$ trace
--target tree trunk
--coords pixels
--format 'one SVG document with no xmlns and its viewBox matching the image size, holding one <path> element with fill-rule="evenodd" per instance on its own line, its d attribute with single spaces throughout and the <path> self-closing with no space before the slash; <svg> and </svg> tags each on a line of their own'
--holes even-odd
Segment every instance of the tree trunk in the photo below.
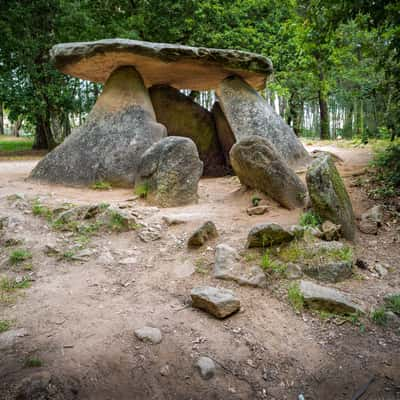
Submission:
<svg viewBox="0 0 400 400">
<path fill-rule="evenodd" d="M 49 114 L 47 112 L 46 115 L 38 115 L 36 119 L 35 138 L 33 146 L 33 149 L 39 150 L 40 149 L 51 149 L 55 148 L 57 144 L 54 139 L 51 129 Z"/>
<path fill-rule="evenodd" d="M 352 102 L 347 109 L 346 107 L 345 114 L 345 118 L 343 128 L 343 137 L 346 138 L 352 138 L 353 126 L 353 115 L 354 107 Z"/>
<path fill-rule="evenodd" d="M 4 103 L 0 102 L 0 135 L 4 135 L 5 134 L 4 127 L 4 119 L 3 104 Z"/>
<path fill-rule="evenodd" d="M 320 120 L 320 139 L 323 140 L 329 140 L 330 138 L 329 127 L 329 112 L 328 107 L 327 98 L 323 90 L 319 90 L 318 94 L 319 98 Z"/>
<path fill-rule="evenodd" d="M 19 137 L 20 135 L 20 133 L 19 132 L 22 125 L 22 122 L 23 120 L 21 116 L 19 116 L 15 122 L 12 127 L 12 136 Z"/>
</svg>

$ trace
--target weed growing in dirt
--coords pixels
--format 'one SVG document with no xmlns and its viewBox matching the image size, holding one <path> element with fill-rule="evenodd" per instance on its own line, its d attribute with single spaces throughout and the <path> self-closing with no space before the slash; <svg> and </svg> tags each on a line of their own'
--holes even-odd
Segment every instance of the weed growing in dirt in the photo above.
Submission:
<svg viewBox="0 0 400 400">
<path fill-rule="evenodd" d="M 75 252 L 73 251 L 67 251 L 62 254 L 62 257 L 67 260 L 73 260 L 75 255 Z"/>
<path fill-rule="evenodd" d="M 320 217 L 311 211 L 307 211 L 307 212 L 301 214 L 300 217 L 299 224 L 304 227 L 318 227 L 322 222 Z"/>
<path fill-rule="evenodd" d="M 304 299 L 303 295 L 302 295 L 299 287 L 298 284 L 292 284 L 288 289 L 288 298 L 290 303 L 296 312 L 300 312 L 304 307 Z"/>
<path fill-rule="evenodd" d="M 393 295 L 386 298 L 385 303 L 387 309 L 398 315 L 400 315 L 400 294 L 396 294 L 398 295 Z"/>
<path fill-rule="evenodd" d="M 25 362 L 25 367 L 30 368 L 34 368 L 41 367 L 43 364 L 42 360 L 36 357 L 29 357 Z"/>
<path fill-rule="evenodd" d="M 387 324 L 388 320 L 388 318 L 386 312 L 385 307 L 380 307 L 372 312 L 371 314 L 371 318 L 374 323 L 381 326 L 385 326 Z"/>
<path fill-rule="evenodd" d="M 112 187 L 111 183 L 104 181 L 97 181 L 91 185 L 91 189 L 96 190 L 111 190 L 112 188 Z"/>
<path fill-rule="evenodd" d="M 25 249 L 17 249 L 10 253 L 9 260 L 12 265 L 15 265 L 32 258 L 32 256 L 31 252 Z"/>
<path fill-rule="evenodd" d="M 251 201 L 253 206 L 256 206 L 254 207 L 258 206 L 261 200 L 261 198 L 256 195 L 254 195 L 253 197 L 252 195 Z"/>
<path fill-rule="evenodd" d="M 53 217 L 53 213 L 51 209 L 41 204 L 40 200 L 38 199 L 37 199 L 33 202 L 32 207 L 32 211 L 33 215 L 37 216 L 41 216 L 46 218 L 50 221 Z"/>
<path fill-rule="evenodd" d="M 286 265 L 275 261 L 271 258 L 270 252 L 268 250 L 262 255 L 261 266 L 264 271 L 270 274 L 285 275 L 285 274 L 287 267 Z"/>
<path fill-rule="evenodd" d="M 19 281 L 14 280 L 7 277 L 4 277 L 0 279 L 0 290 L 7 292 L 11 292 L 17 289 L 29 288 L 30 286 L 30 280 L 24 277 Z"/>
<path fill-rule="evenodd" d="M 11 325 L 11 322 L 6 320 L 0 320 L 0 333 L 4 332 L 10 329 Z"/>
<path fill-rule="evenodd" d="M 252 262 L 256 261 L 259 257 L 259 255 L 258 253 L 248 252 L 244 254 L 243 253 L 243 257 L 246 262 Z"/>
<path fill-rule="evenodd" d="M 110 216 L 109 228 L 112 230 L 116 231 L 120 231 L 124 229 L 126 226 L 126 219 L 119 213 L 115 211 L 111 211 Z"/>
<path fill-rule="evenodd" d="M 149 191 L 149 185 L 147 182 L 143 182 L 143 183 L 136 185 L 134 190 L 136 195 L 140 197 L 146 199 Z"/>
</svg>

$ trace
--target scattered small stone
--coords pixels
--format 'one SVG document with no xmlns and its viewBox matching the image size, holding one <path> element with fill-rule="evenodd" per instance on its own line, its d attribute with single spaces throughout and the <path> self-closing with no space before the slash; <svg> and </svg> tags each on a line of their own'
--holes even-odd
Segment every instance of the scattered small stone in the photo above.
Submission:
<svg viewBox="0 0 400 400">
<path fill-rule="evenodd" d="M 362 308 L 351 301 L 344 293 L 332 288 L 319 285 L 309 281 L 301 281 L 299 287 L 305 303 L 308 307 L 312 308 L 321 309 L 329 312 L 342 313 L 348 313 L 363 312 Z"/>
<path fill-rule="evenodd" d="M 382 264 L 378 263 L 376 265 L 375 263 L 374 269 L 382 279 L 383 278 L 388 274 L 388 271 Z"/>
<path fill-rule="evenodd" d="M 289 263 L 288 262 L 287 267 L 285 272 L 287 279 L 293 280 L 301 278 L 303 274 L 301 267 L 298 265 L 293 263 Z"/>
<path fill-rule="evenodd" d="M 324 240 L 330 241 L 335 240 L 339 240 L 341 227 L 340 225 L 337 225 L 332 222 L 328 220 L 325 220 L 321 227 L 323 235 L 322 236 Z"/>
<path fill-rule="evenodd" d="M 305 230 L 305 232 L 307 232 L 313 236 L 320 239 L 321 238 L 323 237 L 323 233 L 319 228 L 313 227 L 306 227 Z"/>
<path fill-rule="evenodd" d="M 382 225 L 383 217 L 383 207 L 380 205 L 376 205 L 361 215 L 361 218 L 359 226 L 360 231 L 366 234 L 378 234 L 378 228 Z"/>
<path fill-rule="evenodd" d="M 165 365 L 160 368 L 160 374 L 161 376 L 165 376 L 165 377 L 170 375 L 170 369 L 168 365 Z"/>
<path fill-rule="evenodd" d="M 200 374 L 203 379 L 208 380 L 214 377 L 216 368 L 214 361 L 211 358 L 207 357 L 201 357 L 196 361 L 195 366 L 198 370 Z"/>
<path fill-rule="evenodd" d="M 150 326 L 146 326 L 135 330 L 134 332 L 136 336 L 139 340 L 153 344 L 159 344 L 162 340 L 162 336 L 161 332 L 158 328 L 148 327 Z"/>
<path fill-rule="evenodd" d="M 219 235 L 218 234 L 215 224 L 211 221 L 207 221 L 193 233 L 190 237 L 188 241 L 188 246 L 191 247 L 199 247 L 203 245 L 204 243 L 210 239 L 215 238 Z"/>
<path fill-rule="evenodd" d="M 258 247 L 267 247 L 285 242 L 288 242 L 294 239 L 294 235 L 290 232 L 278 224 L 274 223 L 267 223 L 265 224 L 259 224 L 253 227 L 250 231 L 248 235 L 247 243 L 246 248 Z"/>
<path fill-rule="evenodd" d="M 161 226 L 157 225 L 152 225 L 154 226 L 146 226 L 142 228 L 138 231 L 138 235 L 140 239 L 144 242 L 156 241 L 157 240 L 161 239 Z"/>
<path fill-rule="evenodd" d="M 135 257 L 128 257 L 126 258 L 125 258 L 119 261 L 119 264 L 124 265 L 135 265 L 137 262 L 137 258 Z"/>
<path fill-rule="evenodd" d="M 264 205 L 260 205 L 252 207 L 251 207 L 247 209 L 247 213 L 249 216 L 258 215 L 262 215 L 269 211 L 269 207 Z"/>
<path fill-rule="evenodd" d="M 187 221 L 185 221 L 176 217 L 173 217 L 163 216 L 162 219 L 168 226 L 179 225 L 179 224 L 183 224 Z"/>
<path fill-rule="evenodd" d="M 231 290 L 223 289 L 212 287 L 198 287 L 191 290 L 192 306 L 203 310 L 221 319 L 226 317 L 234 313 L 240 309 L 240 301 Z"/>
</svg>

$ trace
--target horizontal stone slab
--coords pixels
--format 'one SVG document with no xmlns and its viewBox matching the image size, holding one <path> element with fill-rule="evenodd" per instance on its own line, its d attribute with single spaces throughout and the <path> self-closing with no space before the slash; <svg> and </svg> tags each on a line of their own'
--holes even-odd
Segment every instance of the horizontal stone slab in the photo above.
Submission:
<svg viewBox="0 0 400 400">
<path fill-rule="evenodd" d="M 237 75 L 241 77 L 250 85 L 257 89 L 263 89 L 267 78 L 272 72 L 272 64 L 269 59 L 261 55 L 244 51 L 198 47 L 192 47 L 175 44 L 156 43 L 124 39 L 107 39 L 91 42 L 64 43 L 55 45 L 50 51 L 51 57 L 58 69 L 67 74 L 86 80 L 103 83 L 107 80 L 112 71 L 121 66 L 134 66 L 141 74 L 147 87 L 157 84 L 166 84 L 179 89 L 208 90 L 216 88 L 221 81 L 230 75 Z"/>
</svg>

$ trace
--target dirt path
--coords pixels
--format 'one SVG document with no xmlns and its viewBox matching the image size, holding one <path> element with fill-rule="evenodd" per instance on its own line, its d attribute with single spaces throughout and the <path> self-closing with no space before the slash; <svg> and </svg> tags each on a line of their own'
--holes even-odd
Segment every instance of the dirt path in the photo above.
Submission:
<svg viewBox="0 0 400 400">
<path fill-rule="evenodd" d="M 42 377 L 51 374 L 55 392 L 48 398 L 61 399 L 297 399 L 301 393 L 307 399 L 349 399 L 374 376 L 363 399 L 400 399 L 400 337 L 395 331 L 378 327 L 365 320 L 362 327 L 348 323 L 337 325 L 309 313 L 296 314 L 286 300 L 287 281 L 273 281 L 266 290 L 244 287 L 228 282 L 214 280 L 209 272 L 213 265 L 215 244 L 227 243 L 242 251 L 249 228 L 259 222 L 273 221 L 288 225 L 297 223 L 300 211 L 286 211 L 270 201 L 271 211 L 263 216 L 248 216 L 246 212 L 254 192 L 242 190 L 236 178 L 203 179 L 200 184 L 198 204 L 179 208 L 159 209 L 133 199 L 132 190 L 114 189 L 106 192 L 35 184 L 24 180 L 37 161 L 0 161 L 0 215 L 9 217 L 11 223 L 6 234 L 24 241 L 22 246 L 32 252 L 32 271 L 25 271 L 9 265 L 8 258 L 12 248 L 1 248 L 0 275 L 20 276 L 27 273 L 33 279 L 31 287 L 20 291 L 10 304 L 0 303 L 0 320 L 11 320 L 13 329 L 0 335 L 0 399 L 12 399 L 21 379 L 38 374 Z M 146 224 L 160 230 L 161 238 L 144 243 L 135 232 L 95 235 L 86 247 L 92 252 L 86 261 L 73 261 L 65 257 L 59 260 L 44 253 L 45 245 L 65 246 L 72 240 L 68 233 L 52 230 L 44 219 L 33 215 L 24 201 L 11 202 L 6 196 L 21 192 L 28 200 L 40 196 L 42 202 L 54 206 L 64 203 L 83 204 L 105 202 L 134 210 Z M 359 271 L 353 279 L 336 285 L 370 308 L 375 306 L 388 293 L 399 291 L 400 275 L 399 225 L 385 225 L 378 236 L 358 235 L 355 252 L 370 264 L 377 261 L 391 265 L 390 274 L 383 279 L 367 271 Z M 242 311 L 223 321 L 217 320 L 188 306 L 187 302 L 191 288 L 203 284 L 234 289 L 241 299 Z M 343 161 L 339 167 L 347 182 L 356 213 L 361 213 L 372 204 L 361 188 L 353 186 L 351 174 L 364 168 L 371 156 L 367 149 L 348 150 L 330 147 L 322 150 L 334 151 Z M 215 221 L 220 237 L 200 250 L 187 250 L 187 236 L 204 220 Z M 164 338 L 159 345 L 144 344 L 134 337 L 133 330 L 146 325 L 159 327 Z M 217 362 L 216 376 L 207 382 L 201 379 L 193 364 L 200 355 L 207 355 Z M 162 216 L 173 216 L 186 222 L 169 228 L 163 223 Z M 26 359 L 41 359 L 42 367 L 26 368 Z"/>
</svg>

